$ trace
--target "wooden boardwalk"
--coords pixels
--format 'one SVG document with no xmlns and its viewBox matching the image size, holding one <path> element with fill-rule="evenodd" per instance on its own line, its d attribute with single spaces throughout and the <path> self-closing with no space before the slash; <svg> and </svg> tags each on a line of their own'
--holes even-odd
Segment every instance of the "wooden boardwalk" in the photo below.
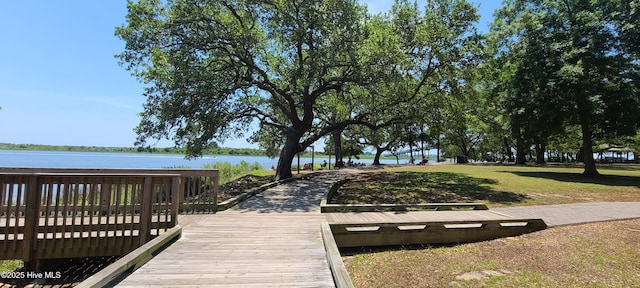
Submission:
<svg viewBox="0 0 640 288">
<path fill-rule="evenodd" d="M 182 238 L 119 283 L 117 287 L 335 287 L 331 272 L 326 259 L 326 255 L 321 236 L 321 223 L 327 220 L 320 212 L 320 203 L 323 195 L 337 179 L 335 173 L 328 173 L 309 180 L 301 180 L 271 188 L 229 210 L 213 215 L 184 215 L 179 217 L 179 223 L 183 228 Z"/>
<path fill-rule="evenodd" d="M 337 181 L 350 176 L 348 169 L 337 172 L 322 173 L 310 180 L 300 180 L 271 188 L 229 210 L 213 215 L 181 215 L 178 222 L 183 228 L 182 238 L 119 283 L 117 287 L 335 287 L 322 241 L 321 224 L 326 221 L 333 231 L 336 243 L 343 248 L 364 245 L 387 245 L 395 243 L 456 243 L 512 236 L 547 228 L 537 213 L 517 215 L 508 209 L 504 211 L 481 210 L 368 212 L 320 213 L 320 204 L 324 193 Z"/>
<path fill-rule="evenodd" d="M 326 221 L 333 225 L 347 224 L 389 223 L 436 222 L 440 222 L 490 221 L 510 221 L 511 217 L 489 211 L 430 211 L 414 212 L 320 213 L 320 203 L 332 184 L 349 176 L 355 171 L 346 169 L 318 174 L 310 180 L 300 180 L 270 188 L 229 210 L 213 215 L 179 215 L 178 223 L 183 227 L 182 238 L 118 283 L 117 287 L 335 287 L 322 239 L 321 224 Z M 460 239 L 470 234 L 459 229 L 461 234 Z M 347 235 L 345 239 L 337 242 L 347 243 L 351 236 Z M 361 236 L 356 236 L 355 243 L 360 242 Z"/>
<path fill-rule="evenodd" d="M 349 177 L 353 170 L 342 170 L 338 172 L 321 173 L 309 180 L 299 180 L 271 188 L 228 210 L 214 215 L 180 215 L 179 224 L 183 227 L 182 238 L 119 283 L 117 287 L 335 287 L 322 239 L 321 224 L 327 222 L 337 229 L 336 242 L 348 247 L 377 238 L 365 233 L 351 233 L 348 226 L 397 225 L 383 228 L 380 232 L 400 233 L 398 240 L 405 241 L 422 240 L 421 235 L 436 235 L 432 240 L 447 239 L 465 239 L 476 234 L 483 239 L 496 233 L 496 229 L 501 229 L 498 222 L 515 221 L 511 217 L 489 211 L 423 211 L 401 212 L 320 213 L 320 204 L 324 195 L 335 182 Z M 452 225 L 491 225 L 491 221 L 495 222 L 491 232 L 473 232 L 478 229 L 455 229 L 451 232 L 442 233 L 450 223 L 464 223 Z M 412 223 L 424 226 L 414 233 L 410 231 Z M 374 240 L 371 245 L 380 245 Z"/>
</svg>

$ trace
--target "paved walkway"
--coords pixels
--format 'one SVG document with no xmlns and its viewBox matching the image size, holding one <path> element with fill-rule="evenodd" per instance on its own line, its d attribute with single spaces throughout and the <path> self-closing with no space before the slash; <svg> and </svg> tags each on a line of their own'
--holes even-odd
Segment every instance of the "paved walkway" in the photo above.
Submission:
<svg viewBox="0 0 640 288">
<path fill-rule="evenodd" d="M 557 205 L 531 206 L 500 208 L 490 209 L 493 211 L 515 218 L 540 218 L 544 220 L 549 227 L 597 222 L 629 219 L 640 218 L 640 202 L 593 202 L 591 203 L 563 204 Z"/>
</svg>

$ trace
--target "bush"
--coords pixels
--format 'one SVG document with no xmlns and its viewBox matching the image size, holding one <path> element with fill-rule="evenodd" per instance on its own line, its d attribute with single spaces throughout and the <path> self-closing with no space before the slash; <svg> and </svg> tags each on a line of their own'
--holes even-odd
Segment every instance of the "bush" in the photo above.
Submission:
<svg viewBox="0 0 640 288">
<path fill-rule="evenodd" d="M 242 159 L 239 164 L 233 165 L 228 162 L 215 162 L 212 166 L 211 164 L 207 164 L 202 167 L 204 169 L 214 169 L 219 170 L 219 183 L 220 185 L 230 181 L 238 177 L 246 175 L 254 171 L 263 170 L 263 167 L 257 162 L 250 164 Z"/>
</svg>

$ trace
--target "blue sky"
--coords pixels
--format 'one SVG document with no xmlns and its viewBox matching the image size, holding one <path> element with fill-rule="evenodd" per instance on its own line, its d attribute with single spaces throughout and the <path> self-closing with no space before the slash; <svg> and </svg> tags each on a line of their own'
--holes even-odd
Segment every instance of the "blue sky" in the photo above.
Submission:
<svg viewBox="0 0 640 288">
<path fill-rule="evenodd" d="M 0 143 L 103 146 L 131 147 L 136 138 L 133 129 L 139 121 L 138 115 L 145 100 L 142 94 L 143 86 L 123 68 L 118 65 L 118 60 L 113 56 L 124 50 L 124 42 L 114 36 L 114 28 L 125 22 L 126 0 L 92 1 L 80 0 L 42 1 L 4 1 L 0 6 L 0 34 L 3 38 L 0 50 Z M 500 1 L 481 1 L 479 10 L 482 17 L 478 29 L 486 31 L 487 24 L 492 18 L 492 11 L 499 6 Z M 393 1 L 360 0 L 368 4 L 370 12 L 387 11 Z M 257 147 L 241 139 L 225 141 L 222 146 L 233 147 Z M 172 142 L 164 141 L 156 144 L 161 147 L 172 146 Z"/>
</svg>

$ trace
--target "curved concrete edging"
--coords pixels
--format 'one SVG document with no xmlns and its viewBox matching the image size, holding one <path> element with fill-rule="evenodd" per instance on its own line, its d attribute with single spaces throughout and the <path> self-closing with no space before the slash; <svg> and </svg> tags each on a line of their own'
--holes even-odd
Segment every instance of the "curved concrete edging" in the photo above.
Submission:
<svg viewBox="0 0 640 288">
<path fill-rule="evenodd" d="M 332 185 L 329 190 L 326 191 L 321 202 L 321 213 L 325 213 L 327 209 L 326 207 L 329 207 L 334 205 L 332 204 L 328 204 L 328 201 L 339 188 L 347 182 L 351 180 L 349 179 L 341 179 L 343 180 L 339 180 L 332 184 Z"/>
</svg>

